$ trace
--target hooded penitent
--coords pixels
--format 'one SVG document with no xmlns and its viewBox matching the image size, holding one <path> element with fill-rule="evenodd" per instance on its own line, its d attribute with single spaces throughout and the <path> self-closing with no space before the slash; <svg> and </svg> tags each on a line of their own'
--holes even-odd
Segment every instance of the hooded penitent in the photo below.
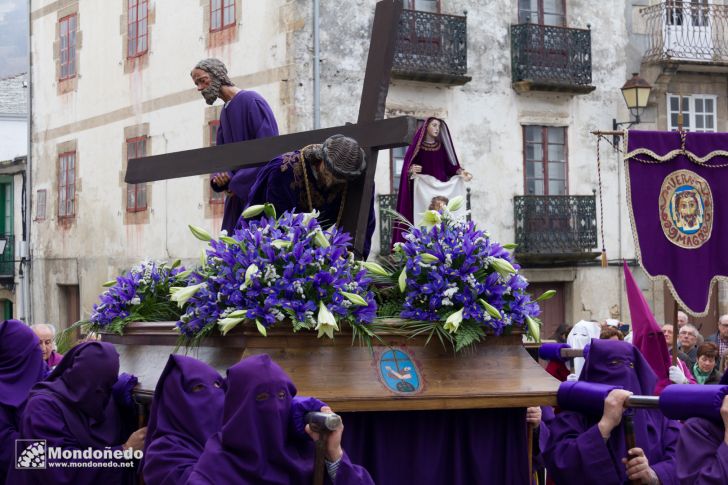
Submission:
<svg viewBox="0 0 728 485">
<path fill-rule="evenodd" d="M 557 415 L 550 427 L 551 435 L 544 454 L 548 470 L 559 484 L 585 483 L 618 484 L 626 483 L 625 465 L 620 461 L 627 456 L 624 421 L 612 431 L 608 440 L 604 440 L 597 426 L 601 414 L 589 415 L 571 411 L 564 411 Z M 627 342 L 597 339 L 592 341 L 585 365 L 579 380 L 589 382 L 618 386 L 635 394 L 650 394 L 656 383 L 656 377 L 647 362 L 636 348 Z M 658 409 L 629 409 L 625 412 L 633 416 L 636 446 L 643 449 L 651 467 L 664 485 L 675 483 L 675 447 L 679 430 L 679 423 L 666 419 Z"/>
<path fill-rule="evenodd" d="M 7 320 L 0 323 L 0 484 L 5 483 L 6 470 L 13 464 L 14 458 L 15 441 L 18 437 L 18 431 L 20 415 L 30 390 L 43 376 L 46 366 L 43 361 L 38 338 L 28 326 L 18 320 Z"/>
<path fill-rule="evenodd" d="M 292 401 L 297 391 L 290 379 L 283 370 L 266 355 L 257 355 L 243 360 L 228 370 L 222 429 L 207 441 L 204 451 L 190 476 L 189 484 L 204 483 L 216 484 L 229 483 L 257 485 L 272 484 L 310 484 L 313 476 L 314 444 L 308 437 L 300 438 L 294 434 L 290 425 Z M 363 484 L 372 483 L 366 471 L 351 464 L 345 454 L 337 474 L 336 484 Z"/>
<path fill-rule="evenodd" d="M 157 383 L 149 420 L 146 439 L 143 474 L 146 483 L 158 485 L 168 484 L 175 485 L 185 482 L 203 450 L 206 442 L 209 437 L 219 431 L 222 421 L 224 398 L 224 380 L 214 368 L 196 359 L 180 355 L 170 355 L 168 362 Z"/>
<path fill-rule="evenodd" d="M 567 337 L 567 343 L 571 348 L 578 349 L 582 349 L 591 342 L 592 339 L 598 339 L 601 331 L 599 324 L 595 322 L 582 320 L 575 324 Z M 578 378 L 584 365 L 585 359 L 582 357 L 573 358 L 573 370 Z"/>
</svg>

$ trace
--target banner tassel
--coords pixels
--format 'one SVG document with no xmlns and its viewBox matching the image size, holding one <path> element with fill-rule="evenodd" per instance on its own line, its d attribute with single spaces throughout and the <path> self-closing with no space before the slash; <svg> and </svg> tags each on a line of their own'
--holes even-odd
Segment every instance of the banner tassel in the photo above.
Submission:
<svg viewBox="0 0 728 485">
<path fill-rule="evenodd" d="M 601 256 L 601 267 L 603 268 L 607 268 L 608 266 L 607 254 L 605 249 L 602 249 Z"/>
</svg>

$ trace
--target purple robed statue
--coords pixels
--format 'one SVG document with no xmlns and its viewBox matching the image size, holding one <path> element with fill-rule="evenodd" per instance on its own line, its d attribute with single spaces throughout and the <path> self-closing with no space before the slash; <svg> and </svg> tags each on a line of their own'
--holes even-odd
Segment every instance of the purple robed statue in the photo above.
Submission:
<svg viewBox="0 0 728 485">
<path fill-rule="evenodd" d="M 302 438 L 295 432 L 291 422 L 292 402 L 297 390 L 285 372 L 266 355 L 258 355 L 245 359 L 228 370 L 222 429 L 207 441 L 203 452 L 189 477 L 188 484 L 238 484 L 242 485 L 291 484 L 311 485 L 314 472 L 314 443 L 308 436 Z M 336 470 L 334 484 L 373 484 L 366 470 L 351 463 L 344 452 Z M 327 483 L 333 483 L 327 478 Z"/>
<path fill-rule="evenodd" d="M 412 177 L 416 175 L 428 175 L 442 182 L 447 182 L 454 176 L 462 174 L 467 181 L 471 178 L 470 174 L 461 168 L 447 125 L 443 120 L 430 116 L 417 131 L 406 152 L 400 178 L 396 210 L 411 223 L 415 222 L 414 205 L 414 181 Z M 393 235 L 392 244 L 404 241 L 403 233 L 407 229 L 395 221 L 393 229 Z"/>
<path fill-rule="evenodd" d="M 123 452 L 125 445 L 141 449 L 143 433 L 136 431 L 125 444 L 126 434 L 120 410 L 112 396 L 112 390 L 119 381 L 124 387 L 128 382 L 119 380 L 119 356 L 113 345 L 103 342 L 85 342 L 71 349 L 44 382 L 38 383 L 31 391 L 21 419 L 20 437 L 29 440 L 45 440 L 47 447 L 57 447 L 67 451 L 91 449 Z M 130 480 L 135 470 L 127 467 L 74 467 L 73 463 L 80 459 L 60 459 L 69 466 L 47 466 L 43 469 L 14 469 L 9 472 L 9 481 L 14 484 L 70 484 L 79 485 L 100 483 L 107 485 L 126 483 Z M 82 463 L 86 464 L 90 461 L 106 461 L 110 460 L 82 459 Z M 46 461 L 54 459 L 46 454 Z"/>
<path fill-rule="evenodd" d="M 601 411 L 590 414 L 564 410 L 558 414 L 549 427 L 550 435 L 546 449 L 543 453 L 548 472 L 559 485 L 593 483 L 617 485 L 627 483 L 626 469 L 622 459 L 627 457 L 624 417 L 611 431 L 608 438 L 604 438 L 599 427 Z M 638 395 L 650 395 L 658 380 L 647 362 L 636 348 L 627 342 L 593 339 L 579 381 L 617 386 Z M 678 422 L 666 419 L 658 409 L 631 409 L 626 411 L 633 413 L 634 430 L 636 447 L 642 449 L 651 469 L 663 485 L 675 484 L 675 451 L 680 428 Z M 601 421 L 607 417 L 606 405 Z"/>
<path fill-rule="evenodd" d="M 268 103 L 257 92 L 241 90 L 222 109 L 216 143 L 220 145 L 267 137 L 278 136 L 278 129 L 274 115 Z M 255 180 L 259 167 L 250 167 L 229 172 L 230 179 L 227 185 L 220 186 L 211 181 L 211 187 L 216 191 L 230 190 L 231 194 L 226 198 L 222 226 L 222 230 L 227 230 L 228 234 L 232 233 L 245 206 L 252 186 Z"/>
<path fill-rule="evenodd" d="M 28 326 L 18 320 L 7 320 L 0 323 L 0 485 L 5 483 L 7 470 L 14 467 L 14 460 L 15 440 L 20 437 L 18 432 L 20 416 L 27 399 L 30 390 L 45 374 L 46 365 L 43 361 L 38 338 Z"/>
<path fill-rule="evenodd" d="M 341 225 L 348 186 L 359 182 L 366 168 L 366 160 L 356 140 L 340 135 L 333 135 L 320 144 L 309 145 L 299 150 L 283 154 L 270 161 L 258 171 L 257 179 L 250 190 L 249 206 L 269 203 L 274 206 L 278 215 L 286 211 L 309 212 L 316 209 L 320 213 L 318 220 L 325 229 L 333 225 Z M 368 256 L 376 221 L 374 210 L 374 193 L 372 192 L 369 207 L 369 213 L 363 252 L 364 260 Z"/>
<path fill-rule="evenodd" d="M 224 398 L 224 380 L 216 370 L 207 364 L 190 357 L 179 355 L 170 355 L 168 362 L 157 383 L 147 430 L 143 472 L 144 480 L 147 485 L 176 485 L 185 483 L 194 465 L 202 453 L 206 440 L 221 428 Z"/>
</svg>

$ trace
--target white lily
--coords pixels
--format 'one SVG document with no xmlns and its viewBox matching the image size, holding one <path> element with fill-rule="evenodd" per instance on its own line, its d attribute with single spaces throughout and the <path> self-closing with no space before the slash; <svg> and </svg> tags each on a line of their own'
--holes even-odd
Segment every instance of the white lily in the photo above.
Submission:
<svg viewBox="0 0 728 485">
<path fill-rule="evenodd" d="M 526 323 L 530 334 L 534 339 L 535 342 L 541 342 L 540 331 L 541 326 L 540 322 L 536 319 L 531 318 L 530 316 L 526 316 Z"/>
<path fill-rule="evenodd" d="M 189 286 L 185 287 L 170 287 L 169 291 L 170 293 L 170 300 L 177 302 L 178 305 L 181 309 L 185 303 L 193 296 L 194 296 L 199 289 L 207 284 L 203 282 L 196 285 Z"/>
<path fill-rule="evenodd" d="M 450 212 L 454 212 L 460 209 L 463 205 L 464 201 L 464 197 L 462 196 L 456 196 L 449 201 L 447 205 L 447 210 Z"/>
<path fill-rule="evenodd" d="M 539 302 L 547 300 L 551 298 L 557 294 L 556 290 L 547 290 L 534 300 L 535 302 Z"/>
<path fill-rule="evenodd" d="M 322 229 L 317 229 L 314 234 L 314 241 L 319 247 L 323 248 L 327 248 L 331 245 L 330 244 L 324 233 L 320 230 Z"/>
<path fill-rule="evenodd" d="M 227 317 L 218 320 L 218 324 L 220 328 L 221 334 L 225 335 L 232 329 L 246 319 L 244 318 L 239 318 Z"/>
<path fill-rule="evenodd" d="M 483 299 L 478 299 L 478 301 L 484 308 L 489 315 L 494 318 L 499 319 L 501 318 L 501 314 L 498 310 Z"/>
<path fill-rule="evenodd" d="M 318 315 L 316 328 L 314 329 L 318 331 L 318 338 L 321 338 L 324 334 L 333 339 L 333 334 L 334 330 L 338 331 L 339 328 L 333 314 L 328 309 L 324 303 L 320 301 Z"/>
<path fill-rule="evenodd" d="M 388 277 L 392 275 L 384 269 L 380 264 L 373 262 L 365 262 L 361 264 L 368 272 L 378 276 Z"/>
<path fill-rule="evenodd" d="M 259 320 L 257 318 L 255 321 L 257 329 L 262 336 L 267 337 L 267 331 L 265 326 L 261 324 Z"/>
<path fill-rule="evenodd" d="M 205 242 L 209 242 L 213 237 L 205 230 L 197 226 L 192 225 L 188 225 L 189 228 L 193 235 L 198 239 Z"/>
<path fill-rule="evenodd" d="M 406 269 L 403 269 L 399 276 L 398 280 L 399 288 L 402 293 L 404 293 L 406 289 L 406 280 L 407 278 Z"/>
<path fill-rule="evenodd" d="M 429 253 L 421 253 L 420 255 L 423 262 L 428 263 L 432 263 L 439 262 L 439 258 Z"/>
<path fill-rule="evenodd" d="M 248 218 L 255 217 L 259 215 L 263 212 L 265 208 L 265 204 L 261 204 L 257 205 L 252 205 L 248 207 L 242 212 L 242 216 L 247 219 Z"/>
<path fill-rule="evenodd" d="M 516 272 L 515 268 L 511 264 L 511 263 L 504 259 L 500 258 L 494 258 L 491 264 L 496 271 L 504 278 L 511 274 Z"/>
<path fill-rule="evenodd" d="M 429 210 L 423 213 L 423 217 L 420 225 L 428 227 L 432 227 L 436 225 L 441 223 L 442 219 L 441 214 L 437 211 L 433 210 Z"/>
<path fill-rule="evenodd" d="M 246 270 L 244 284 L 241 286 L 246 287 L 250 285 L 252 276 L 256 273 L 257 273 L 259 269 L 257 265 L 253 264 L 251 264 Z"/>
<path fill-rule="evenodd" d="M 312 212 L 304 213 L 303 224 L 306 225 L 314 218 L 318 218 L 320 214 L 318 210 L 314 209 Z"/>
<path fill-rule="evenodd" d="M 360 306 L 367 306 L 368 304 L 364 298 L 359 295 L 352 293 L 341 291 L 340 293 L 352 303 L 352 304 Z"/>
<path fill-rule="evenodd" d="M 462 321 L 463 317 L 463 307 L 449 316 L 448 317 L 444 325 L 444 329 L 452 334 L 456 333 Z"/>
<path fill-rule="evenodd" d="M 224 242 L 229 245 L 233 245 L 234 246 L 238 244 L 238 241 L 228 236 L 220 236 L 220 240 Z"/>
<path fill-rule="evenodd" d="M 287 241 L 278 239 L 273 241 L 272 241 L 271 245 L 277 249 L 290 248 L 292 244 L 290 241 Z"/>
</svg>

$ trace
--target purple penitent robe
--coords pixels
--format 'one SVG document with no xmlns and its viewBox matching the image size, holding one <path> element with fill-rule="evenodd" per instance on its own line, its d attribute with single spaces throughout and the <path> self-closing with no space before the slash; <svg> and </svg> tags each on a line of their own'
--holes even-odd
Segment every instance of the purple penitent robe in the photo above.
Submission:
<svg viewBox="0 0 728 485">
<path fill-rule="evenodd" d="M 143 474 L 145 482 L 150 485 L 179 485 L 185 483 L 194 465 L 202 453 L 207 439 L 221 428 L 224 398 L 224 380 L 214 368 L 196 359 L 180 355 L 170 355 L 168 362 L 158 381 L 150 414 L 145 447 Z"/>
<path fill-rule="evenodd" d="M 342 207 L 342 195 L 343 187 L 339 186 L 327 188 L 318 183 L 311 166 L 306 162 L 305 166 L 307 177 L 303 176 L 303 166 L 300 159 L 300 151 L 294 151 L 282 155 L 272 160 L 259 170 L 257 179 L 252 187 L 248 205 L 263 204 L 267 202 L 274 205 L 278 214 L 295 209 L 298 212 L 310 212 L 305 184 L 307 178 L 309 186 L 313 208 L 320 212 L 318 219 L 323 227 L 327 228 L 336 223 Z M 368 256 L 371 246 L 371 239 L 375 228 L 374 197 L 372 192 L 369 210 L 369 216 L 364 251 L 364 260 Z M 354 181 L 349 184 L 360 183 Z"/>
<path fill-rule="evenodd" d="M 546 449 L 543 453 L 548 472 L 559 485 L 591 483 L 614 485 L 628 483 L 625 467 L 621 460 L 627 456 L 627 448 L 625 438 L 624 419 L 612 432 L 608 440 L 603 439 L 597 425 L 602 413 L 588 415 L 571 411 L 561 411 L 549 426 L 550 435 Z M 647 362 L 637 348 L 626 342 L 593 339 L 586 362 L 579 379 L 584 381 L 619 386 L 638 395 L 650 395 L 655 386 L 657 379 Z M 635 439 L 636 446 L 643 449 L 651 467 L 657 475 L 662 485 L 676 484 L 675 472 L 676 448 L 680 426 L 678 422 L 666 419 L 658 409 L 634 409 L 626 412 L 633 412 Z"/>
<path fill-rule="evenodd" d="M 309 485 L 313 480 L 315 448 L 313 441 L 307 436 L 301 439 L 295 432 L 291 423 L 292 402 L 297 391 L 290 379 L 280 367 L 272 361 L 267 354 L 248 357 L 228 370 L 222 429 L 207 441 L 203 452 L 188 479 L 189 484 L 290 485 Z M 368 485 L 373 483 L 366 470 L 351 463 L 345 453 L 336 476 L 335 485 L 357 484 Z"/>
<path fill-rule="evenodd" d="M 680 437 L 677 447 L 677 479 L 681 485 L 724 485 L 728 483 L 728 445 L 725 441 L 725 430 L 722 423 L 711 421 L 701 418 L 692 418 L 686 421 L 680 433 Z"/>
<path fill-rule="evenodd" d="M 18 320 L 7 320 L 0 323 L 0 485 L 6 483 L 6 474 L 8 469 L 13 467 L 14 461 L 15 440 L 19 438 L 19 420 L 30 390 L 44 375 L 46 366 L 43 361 L 38 338 L 28 326 Z"/>
<path fill-rule="evenodd" d="M 239 142 L 253 139 L 278 136 L 278 127 L 272 110 L 263 97 L 254 91 L 241 90 L 222 108 L 216 141 L 217 145 Z M 231 235 L 248 200 L 250 188 L 255 180 L 259 167 L 250 167 L 229 172 L 230 182 L 224 186 L 218 186 L 211 182 L 212 189 L 219 192 L 229 190 L 233 193 L 226 198 L 221 230 L 227 230 Z"/>
<path fill-rule="evenodd" d="M 86 342 L 71 349 L 46 380 L 36 385 L 31 391 L 21 419 L 20 438 L 34 440 L 45 440 L 48 447 L 59 447 L 65 450 L 106 449 L 121 451 L 126 438 L 120 413 L 116 403 L 112 398 L 112 389 L 118 380 L 119 356 L 113 345 L 103 342 Z M 55 459 L 56 466 L 47 465 L 45 469 L 11 470 L 8 478 L 9 482 L 17 485 L 30 484 L 44 485 L 51 484 L 64 484 L 85 485 L 99 484 L 110 485 L 126 483 L 134 472 L 133 468 L 57 466 L 59 462 L 72 463 L 73 459 Z M 54 458 L 47 454 L 46 461 L 50 462 Z M 92 459 L 81 462 L 98 461 Z"/>
</svg>

